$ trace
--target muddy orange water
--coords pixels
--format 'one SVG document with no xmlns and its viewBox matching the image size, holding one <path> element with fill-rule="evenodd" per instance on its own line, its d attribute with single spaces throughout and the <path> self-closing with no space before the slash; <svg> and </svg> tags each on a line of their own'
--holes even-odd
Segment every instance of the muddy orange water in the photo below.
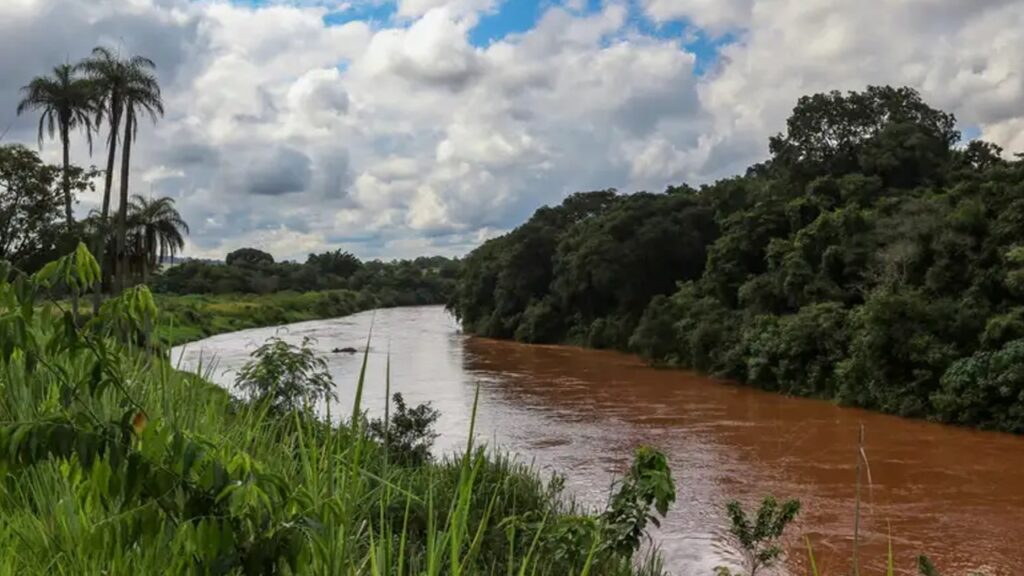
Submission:
<svg viewBox="0 0 1024 576">
<path fill-rule="evenodd" d="M 711 575 L 715 566 L 736 564 L 738 557 L 728 538 L 723 508 L 732 497 L 750 503 L 765 495 L 799 498 L 804 506 L 791 537 L 785 573 L 807 574 L 803 536 L 808 536 L 825 575 L 849 574 L 854 514 L 856 443 L 859 426 L 864 424 L 871 483 L 863 488 L 864 574 L 882 574 L 890 532 L 898 566 L 909 574 L 917 554 L 928 553 L 945 576 L 981 572 L 994 575 L 1024 575 L 1024 437 L 982 432 L 891 417 L 810 400 L 782 397 L 680 371 L 655 370 L 629 355 L 556 346 L 530 346 L 463 336 L 452 318 L 439 306 L 381 310 L 333 320 L 293 324 L 279 333 L 288 340 L 312 335 L 327 356 L 340 394 L 336 410 L 350 408 L 361 357 L 328 352 L 335 347 L 363 347 L 373 325 L 365 403 L 372 416 L 383 411 L 385 359 L 390 348 L 393 387 L 411 403 L 430 401 L 442 411 L 437 450 L 452 450 L 466 441 L 476 385 L 481 386 L 477 428 L 481 439 L 515 453 L 539 467 L 565 474 L 569 489 L 581 500 L 598 507 L 607 500 L 611 479 L 625 470 L 635 446 L 649 443 L 669 453 L 679 497 L 662 529 L 654 535 L 674 575 Z M 230 388 L 234 373 L 253 348 L 279 329 L 258 329 L 217 336 L 178 350 L 186 366 L 215 360 L 214 380 Z"/>
</svg>

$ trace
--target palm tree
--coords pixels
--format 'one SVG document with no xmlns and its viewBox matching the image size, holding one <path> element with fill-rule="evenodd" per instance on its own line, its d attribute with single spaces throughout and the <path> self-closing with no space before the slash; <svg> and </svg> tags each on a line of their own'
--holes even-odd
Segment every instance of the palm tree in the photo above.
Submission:
<svg viewBox="0 0 1024 576">
<path fill-rule="evenodd" d="M 124 144 L 122 152 L 116 259 L 118 284 L 123 286 L 127 269 L 126 241 L 131 144 L 137 133 L 137 119 L 140 114 L 148 114 L 155 122 L 164 112 L 159 84 L 152 72 L 155 68 L 155 62 L 139 55 L 124 60 L 106 47 L 98 47 L 93 50 L 93 55 L 78 65 L 98 86 L 100 115 L 106 116 L 110 126 L 110 133 L 108 137 L 108 157 L 101 216 L 101 222 L 108 222 L 113 170 L 116 156 L 118 135 L 122 117 L 124 118 Z M 93 307 L 98 307 L 99 301 L 97 292 Z M 104 246 L 101 242 L 98 249 L 103 250 Z"/>
<path fill-rule="evenodd" d="M 91 152 L 92 142 L 92 131 L 91 116 L 94 110 L 93 86 L 89 80 L 75 77 L 75 67 L 68 64 L 64 64 L 54 68 L 52 75 L 36 77 L 27 85 L 22 88 L 23 97 L 16 110 L 19 115 L 29 110 L 41 110 L 38 130 L 39 148 L 43 146 L 44 134 L 48 134 L 52 140 L 58 134 L 63 148 L 63 174 L 62 183 L 66 222 L 69 230 L 74 226 L 70 180 L 70 135 L 73 130 L 80 128 L 85 130 Z"/>
<path fill-rule="evenodd" d="M 137 269 L 141 272 L 143 282 L 148 283 L 150 273 L 155 270 L 161 261 L 168 256 L 172 257 L 183 249 L 185 244 L 184 238 L 189 232 L 189 227 L 175 207 L 173 198 L 165 197 L 150 200 L 135 194 L 130 201 L 129 234 L 129 243 L 128 252 Z"/>
</svg>

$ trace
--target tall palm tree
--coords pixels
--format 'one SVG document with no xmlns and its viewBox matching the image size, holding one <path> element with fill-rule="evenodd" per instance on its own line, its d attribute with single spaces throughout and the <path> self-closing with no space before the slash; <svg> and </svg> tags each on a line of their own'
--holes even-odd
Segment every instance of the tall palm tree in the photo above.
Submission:
<svg viewBox="0 0 1024 576">
<path fill-rule="evenodd" d="M 129 257 L 126 248 L 128 226 L 127 222 L 129 206 L 129 176 L 131 149 L 131 144 L 137 136 L 137 120 L 139 115 L 148 115 L 154 124 L 164 113 L 161 91 L 156 77 L 145 68 L 133 69 L 132 81 L 129 85 L 129 90 L 125 93 L 124 108 L 125 125 L 122 152 L 120 186 L 120 209 L 118 213 L 118 253 L 120 257 L 121 272 L 119 276 L 122 289 L 127 278 Z"/>
<path fill-rule="evenodd" d="M 76 77 L 74 65 L 65 64 L 55 67 L 51 75 L 36 77 L 27 85 L 22 88 L 23 97 L 16 110 L 19 115 L 29 110 L 41 110 L 38 131 L 39 147 L 43 146 L 44 134 L 48 134 L 50 138 L 59 137 L 63 148 L 63 174 L 62 183 L 66 221 L 69 231 L 74 225 L 70 179 L 70 135 L 73 130 L 80 128 L 84 129 L 91 149 L 92 145 L 92 128 L 91 117 L 94 111 L 94 90 L 91 82 L 87 79 Z"/>
<path fill-rule="evenodd" d="M 130 201 L 129 232 L 129 244 L 128 251 L 135 266 L 141 273 L 143 282 L 148 283 L 150 273 L 156 270 L 160 262 L 168 256 L 172 257 L 183 249 L 185 244 L 184 238 L 189 232 L 189 227 L 175 207 L 173 198 L 163 197 L 151 200 L 135 194 Z"/>
<path fill-rule="evenodd" d="M 159 84 L 153 74 L 155 63 L 150 59 L 139 56 L 123 59 L 119 55 L 104 47 L 96 47 L 91 56 L 78 65 L 98 86 L 100 115 L 105 116 L 110 126 L 108 141 L 108 157 L 102 209 L 100 217 L 101 222 L 109 222 L 109 214 L 113 172 L 117 149 L 118 135 L 122 118 L 124 123 L 120 189 L 120 208 L 118 214 L 117 251 L 115 260 L 118 266 L 115 275 L 123 286 L 123 277 L 127 272 L 126 240 L 131 144 L 137 133 L 137 119 L 140 114 L 149 114 L 154 121 L 164 113 Z M 101 260 L 105 242 L 100 242 L 98 246 Z M 99 306 L 98 291 L 93 306 Z"/>
</svg>

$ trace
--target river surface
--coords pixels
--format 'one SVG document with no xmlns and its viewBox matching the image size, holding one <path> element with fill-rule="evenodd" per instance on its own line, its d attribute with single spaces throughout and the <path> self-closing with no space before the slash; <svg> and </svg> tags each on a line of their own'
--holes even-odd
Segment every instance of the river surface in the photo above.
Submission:
<svg viewBox="0 0 1024 576">
<path fill-rule="evenodd" d="M 807 574 L 803 536 L 809 537 L 824 575 L 849 574 L 854 512 L 856 449 L 859 426 L 864 425 L 871 481 L 864 489 L 861 556 L 870 569 L 861 574 L 882 574 L 890 534 L 898 565 L 909 574 L 917 554 L 927 553 L 946 576 L 970 575 L 975 569 L 994 576 L 1024 574 L 1024 438 L 944 426 L 838 407 L 826 402 L 783 397 L 685 372 L 652 369 L 630 355 L 560 346 L 532 346 L 462 335 L 455 321 L 440 306 L 378 310 L 342 318 L 224 334 L 175 350 L 184 367 L 206 364 L 216 382 L 230 389 L 235 373 L 255 347 L 276 333 L 290 342 L 313 336 L 326 355 L 339 390 L 332 414 L 350 412 L 362 355 L 330 354 L 331 348 L 351 346 L 363 350 L 372 327 L 364 405 L 372 417 L 383 412 L 386 361 L 390 350 L 392 391 L 401 392 L 410 405 L 428 401 L 441 411 L 435 452 L 455 450 L 467 440 L 475 388 L 480 387 L 477 436 L 543 469 L 565 474 L 570 491 L 580 500 L 599 508 L 607 499 L 611 481 L 628 467 L 633 449 L 642 443 L 658 447 L 668 453 L 677 485 L 678 501 L 656 538 L 674 575 L 710 575 L 717 565 L 735 565 L 739 557 L 729 542 L 724 506 L 732 498 L 750 504 L 769 494 L 800 499 L 804 507 L 791 533 L 786 572 L 795 575 Z"/>
</svg>

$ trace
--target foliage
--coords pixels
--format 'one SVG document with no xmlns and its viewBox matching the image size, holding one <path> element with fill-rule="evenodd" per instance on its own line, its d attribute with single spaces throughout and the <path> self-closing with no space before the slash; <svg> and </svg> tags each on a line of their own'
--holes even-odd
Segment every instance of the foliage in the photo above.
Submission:
<svg viewBox="0 0 1024 576">
<path fill-rule="evenodd" d="M 63 161 L 62 184 L 66 224 L 70 228 L 74 222 L 72 211 L 73 196 L 72 175 L 69 155 L 70 143 L 70 134 L 73 130 L 81 128 L 85 130 L 91 152 L 92 140 L 92 126 L 91 117 L 95 110 L 95 94 L 94 85 L 88 80 L 77 76 L 75 67 L 69 64 L 64 64 L 56 67 L 51 75 L 36 77 L 29 84 L 22 88 L 23 98 L 16 109 L 19 115 L 31 109 L 41 111 L 38 132 L 39 146 L 42 147 L 45 132 L 52 139 L 57 135 L 60 139 L 63 151 Z"/>
<path fill-rule="evenodd" d="M 794 520 L 800 509 L 800 503 L 796 500 L 787 500 L 780 505 L 773 497 L 769 496 L 764 499 L 753 521 L 743 509 L 739 502 L 733 501 L 728 503 L 727 510 L 731 525 L 730 532 L 739 545 L 749 571 L 749 576 L 755 576 L 760 569 L 773 567 L 783 553 L 780 540 L 787 526 Z"/>
<path fill-rule="evenodd" d="M 128 226 L 129 232 L 128 244 L 129 260 L 141 264 L 143 281 L 148 283 L 148 277 L 165 258 L 172 257 L 186 246 L 184 238 L 189 232 L 189 227 L 176 209 L 172 198 L 164 197 L 149 199 L 137 195 L 132 197 L 130 205 Z"/>
<path fill-rule="evenodd" d="M 870 87 L 860 92 L 815 94 L 799 99 L 782 133 L 769 141 L 770 158 L 741 175 L 693 189 L 682 185 L 662 194 L 599 192 L 571 195 L 561 206 L 540 208 L 526 223 L 504 236 L 486 242 L 466 257 L 449 305 L 469 333 L 534 342 L 564 342 L 632 350 L 655 363 L 696 369 L 783 393 L 812 396 L 899 414 L 1017 431 L 1017 425 L 1005 406 L 1020 401 L 994 394 L 988 375 L 951 367 L 984 351 L 996 353 L 1024 335 L 1024 157 L 1008 161 L 997 146 L 978 140 L 961 145 L 953 116 L 932 108 L 909 88 Z M 960 406 L 939 390 L 947 386 L 971 402 Z M 986 413 L 983 402 L 992 402 L 993 414 Z"/>
<path fill-rule="evenodd" d="M 602 515 L 578 508 L 561 495 L 561 481 L 544 482 L 533 469 L 470 444 L 465 452 L 413 466 L 396 465 L 386 449 L 349 422 L 327 423 L 304 411 L 268 411 L 265 404 L 236 401 L 195 374 L 180 373 L 162 356 L 140 348 L 121 336 L 124 326 L 138 331 L 159 317 L 148 289 L 137 287 L 112 300 L 81 329 L 46 295 L 61 284 L 84 292 L 101 278 L 96 259 L 82 246 L 31 276 L 0 274 L 0 548 L 10 552 L 0 559 L 0 572 L 24 574 L 61 573 L 288 574 L 459 575 L 496 574 L 655 576 L 662 574 L 656 553 L 638 558 L 618 553 Z M 257 359 L 253 382 L 307 382 L 301 374 L 318 374 L 323 366 L 300 348 L 286 350 L 271 341 Z M 634 486 L 629 502 L 652 503 L 663 514 L 671 500 L 664 495 L 668 468 L 652 451 L 641 451 L 625 485 Z M 327 383 L 314 376 L 318 391 Z"/>
<path fill-rule="evenodd" d="M 468 256 L 463 264 L 462 277 L 449 306 L 469 329 L 483 335 L 514 338 L 531 342 L 574 341 L 598 347 L 625 347 L 647 304 L 655 295 L 671 293 L 677 282 L 700 277 L 705 261 L 704 247 L 717 231 L 710 211 L 700 206 L 688 189 L 662 194 L 617 195 L 614 190 L 574 194 L 556 208 L 543 207 L 526 223 L 504 237 L 492 240 Z"/>
<path fill-rule="evenodd" d="M 608 508 L 602 515 L 606 533 L 606 547 L 620 555 L 631 556 L 640 548 L 648 523 L 660 528 L 660 519 L 652 512 L 652 508 L 663 518 L 676 498 L 675 486 L 666 457 L 661 451 L 648 447 L 640 447 L 635 451 L 633 464 L 628 474 L 618 485 L 618 489 L 611 499 Z"/>
<path fill-rule="evenodd" d="M 164 344 L 175 345 L 222 333 L 250 328 L 279 325 L 310 320 L 338 317 L 386 305 L 370 293 L 341 290 L 299 293 L 295 292 L 281 292 L 263 295 L 179 295 L 155 294 L 160 307 L 161 322 L 157 325 L 157 335 Z"/>
<path fill-rule="evenodd" d="M 362 262 L 351 253 L 338 250 L 331 252 L 327 252 L 320 254 L 310 254 L 306 262 L 306 266 L 315 269 L 320 275 L 330 275 L 345 279 L 349 278 L 362 268 Z"/>
<path fill-rule="evenodd" d="M 370 421 L 368 431 L 370 436 L 382 444 L 394 462 L 401 465 L 420 466 L 431 459 L 431 448 L 438 435 L 434 430 L 434 425 L 440 416 L 440 412 L 431 407 L 430 403 L 421 404 L 409 409 L 400 393 L 394 393 L 393 400 L 395 407 L 388 420 L 376 419 Z"/>
<path fill-rule="evenodd" d="M 118 141 L 118 132 L 122 118 L 124 122 L 121 151 L 119 209 L 116 215 L 116 228 L 115 277 L 120 288 L 125 288 L 129 279 L 130 256 L 128 251 L 129 229 L 128 217 L 130 206 L 129 188 L 131 148 L 138 131 L 138 121 L 141 116 L 149 116 L 154 123 L 165 114 L 160 86 L 155 73 L 156 65 L 151 59 L 141 56 L 123 57 L 105 47 L 96 47 L 90 56 L 78 64 L 77 68 L 85 73 L 93 90 L 97 121 L 106 118 L 110 126 L 108 141 L 109 154 L 107 163 L 103 202 L 99 220 L 105 224 L 109 222 L 109 211 L 113 173 Z M 105 242 L 97 239 L 100 251 L 100 261 L 104 259 Z"/>
<path fill-rule="evenodd" d="M 10 145 L 0 147 L 0 257 L 20 265 L 38 255 L 53 249 L 59 233 L 62 201 L 60 191 L 56 184 L 59 178 L 59 169 L 43 163 L 36 153 L 21 146 Z"/>
<path fill-rule="evenodd" d="M 227 254 L 225 258 L 225 263 L 230 266 L 258 266 L 271 264 L 275 263 L 272 255 L 266 252 L 253 248 L 248 247 L 235 250 Z"/>
<path fill-rule="evenodd" d="M 153 280 L 157 292 L 176 294 L 266 294 L 285 291 L 304 292 L 330 290 L 347 290 L 370 293 L 383 306 L 438 304 L 446 302 L 452 290 L 459 265 L 458 261 L 440 257 L 426 257 L 388 262 L 374 261 L 362 262 L 350 254 L 339 252 L 311 254 L 305 263 L 277 262 L 268 254 L 250 249 L 243 249 L 230 254 L 225 264 L 189 261 L 167 268 Z"/>
<path fill-rule="evenodd" d="M 295 346 L 274 336 L 252 352 L 250 361 L 241 368 L 235 378 L 236 387 L 247 394 L 250 401 L 260 405 L 267 405 L 269 410 L 280 413 L 311 406 L 322 400 L 331 400 L 335 397 L 326 362 L 313 350 L 309 337 L 304 338 L 301 345 Z"/>
<path fill-rule="evenodd" d="M 969 357 L 958 360 L 947 369 L 941 378 L 941 386 L 932 396 L 938 418 L 946 422 L 974 424 L 981 427 L 1024 434 L 1024 340 L 1014 340 L 997 350 L 978 352 Z"/>
</svg>

